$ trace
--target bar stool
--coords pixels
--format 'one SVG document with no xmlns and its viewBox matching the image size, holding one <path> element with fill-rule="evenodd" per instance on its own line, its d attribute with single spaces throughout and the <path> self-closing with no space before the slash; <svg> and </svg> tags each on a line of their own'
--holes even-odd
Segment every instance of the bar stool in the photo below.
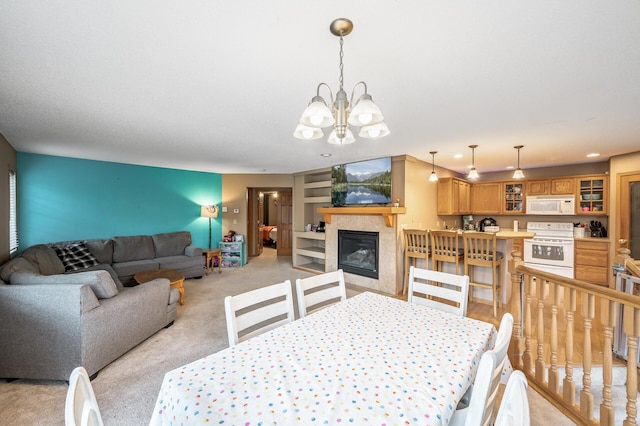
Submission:
<svg viewBox="0 0 640 426">
<path fill-rule="evenodd" d="M 502 280 L 501 267 L 503 266 L 504 254 L 496 251 L 496 235 L 493 233 L 477 232 L 463 232 L 464 254 L 464 274 L 469 276 L 470 282 L 470 287 L 469 296 L 471 301 L 473 298 L 473 287 L 487 288 L 492 290 L 494 317 L 497 317 L 497 306 L 502 307 L 501 295 L 502 291 Z M 480 267 L 491 268 L 492 272 L 492 278 L 491 283 L 477 283 L 473 278 L 473 271 L 474 267 Z"/>
<path fill-rule="evenodd" d="M 428 258 L 430 255 L 428 236 L 428 230 L 412 229 L 403 229 L 404 241 L 404 261 L 405 271 L 403 291 L 403 295 L 407 295 L 408 291 L 408 282 L 410 266 L 416 266 L 417 259 L 425 259 L 425 269 L 428 269 Z"/>
<path fill-rule="evenodd" d="M 458 235 L 457 231 L 442 230 L 440 231 L 430 231 L 431 245 L 432 269 L 438 271 L 442 271 L 442 266 L 443 262 L 449 262 L 455 264 L 455 274 L 458 275 L 459 263 L 462 258 L 462 252 L 460 252 Z"/>
</svg>

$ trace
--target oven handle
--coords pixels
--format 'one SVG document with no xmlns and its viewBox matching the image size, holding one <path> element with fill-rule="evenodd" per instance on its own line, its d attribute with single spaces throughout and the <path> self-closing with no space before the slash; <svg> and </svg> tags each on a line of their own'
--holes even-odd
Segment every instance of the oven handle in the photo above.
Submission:
<svg viewBox="0 0 640 426">
<path fill-rule="evenodd" d="M 528 245 L 537 244 L 551 246 L 573 246 L 575 241 L 571 240 L 562 241 L 556 240 L 538 240 L 534 239 L 525 239 L 523 244 Z"/>
</svg>

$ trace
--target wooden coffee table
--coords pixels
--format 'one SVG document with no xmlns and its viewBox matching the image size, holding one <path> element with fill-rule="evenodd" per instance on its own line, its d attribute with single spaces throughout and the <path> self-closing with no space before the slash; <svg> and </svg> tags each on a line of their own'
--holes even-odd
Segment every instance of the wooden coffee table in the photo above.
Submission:
<svg viewBox="0 0 640 426">
<path fill-rule="evenodd" d="M 180 294 L 180 305 L 184 305 L 184 281 L 185 277 L 177 271 L 169 269 L 157 269 L 155 270 L 148 270 L 137 273 L 134 276 L 134 280 L 139 284 L 145 283 L 160 278 L 165 278 L 169 280 L 171 286 L 177 288 Z"/>
</svg>

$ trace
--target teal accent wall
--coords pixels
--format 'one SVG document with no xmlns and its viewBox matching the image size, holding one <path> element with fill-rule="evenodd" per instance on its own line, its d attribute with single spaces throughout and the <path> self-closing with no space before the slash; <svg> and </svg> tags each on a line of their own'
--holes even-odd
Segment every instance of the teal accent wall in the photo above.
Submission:
<svg viewBox="0 0 640 426">
<path fill-rule="evenodd" d="M 124 164 L 24 153 L 19 152 L 17 157 L 18 183 L 18 220 L 20 252 L 32 245 L 40 243 L 134 235 L 151 235 L 157 233 L 187 230 L 191 232 L 194 245 L 207 249 L 209 242 L 209 219 L 200 217 L 200 206 L 212 204 L 221 206 L 222 178 L 221 174 Z M 217 242 L 221 240 L 221 214 L 217 219 L 212 219 L 212 246 L 217 248 Z"/>
</svg>

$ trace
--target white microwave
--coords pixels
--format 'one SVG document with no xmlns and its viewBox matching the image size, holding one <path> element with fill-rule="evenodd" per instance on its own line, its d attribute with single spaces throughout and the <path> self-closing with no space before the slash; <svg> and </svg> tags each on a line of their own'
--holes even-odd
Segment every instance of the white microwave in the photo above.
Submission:
<svg viewBox="0 0 640 426">
<path fill-rule="evenodd" d="M 575 215 L 575 196 L 571 195 L 545 195 L 541 196 L 526 196 L 526 213 L 530 215 Z"/>
</svg>

